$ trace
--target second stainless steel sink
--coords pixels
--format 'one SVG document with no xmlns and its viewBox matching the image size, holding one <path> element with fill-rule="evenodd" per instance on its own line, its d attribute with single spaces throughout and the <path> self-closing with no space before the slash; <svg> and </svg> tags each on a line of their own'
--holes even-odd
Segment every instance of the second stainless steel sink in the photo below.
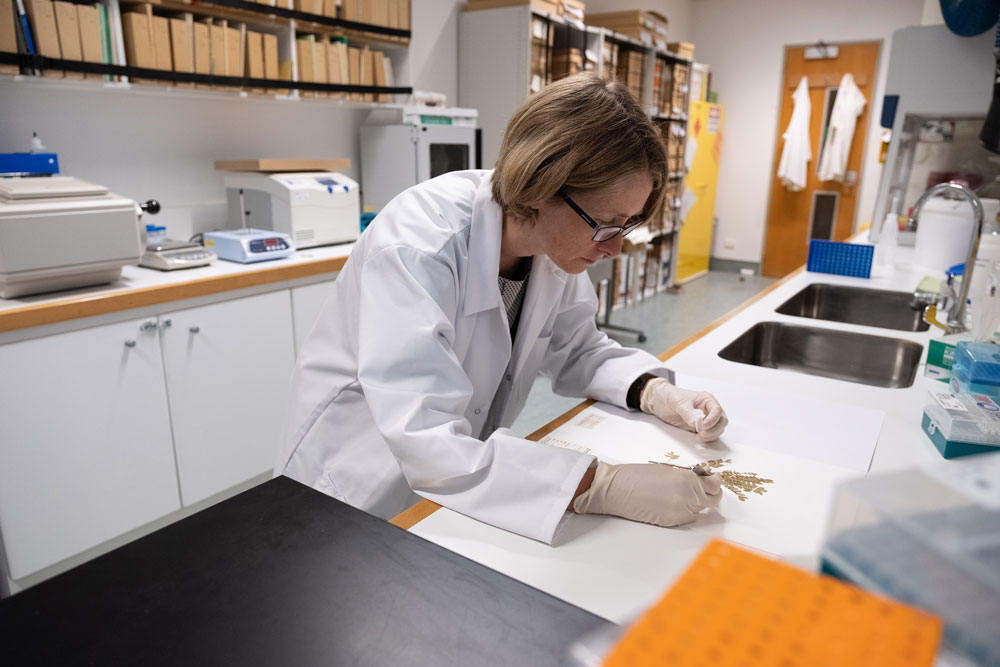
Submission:
<svg viewBox="0 0 1000 667">
<path fill-rule="evenodd" d="M 922 319 L 922 311 L 912 309 L 909 304 L 912 297 L 910 293 L 818 283 L 814 283 L 806 287 L 776 309 L 778 313 L 788 315 L 907 331 L 926 331 L 930 326 Z"/>
<path fill-rule="evenodd" d="M 869 335 L 823 328 L 792 325 L 776 322 L 762 322 L 753 326 L 719 352 L 719 356 L 726 360 L 769 368 L 787 370 L 881 387 L 898 388 L 912 385 L 923 349 L 920 344 L 896 338 Z"/>
</svg>

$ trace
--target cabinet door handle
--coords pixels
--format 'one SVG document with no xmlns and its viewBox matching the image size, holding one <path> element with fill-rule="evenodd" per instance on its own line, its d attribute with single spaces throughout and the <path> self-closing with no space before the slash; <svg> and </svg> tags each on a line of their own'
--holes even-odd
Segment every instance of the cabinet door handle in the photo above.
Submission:
<svg viewBox="0 0 1000 667">
<path fill-rule="evenodd" d="M 196 325 L 189 327 L 189 329 L 190 333 L 195 334 L 199 333 L 200 331 L 200 327 Z"/>
<path fill-rule="evenodd" d="M 131 339 L 125 341 L 125 346 L 129 348 L 133 348 L 136 347 L 136 341 Z"/>
<path fill-rule="evenodd" d="M 170 319 L 163 319 L 160 323 L 159 325 L 161 329 L 165 329 L 171 327 L 172 325 L 172 320 Z"/>
<path fill-rule="evenodd" d="M 145 321 L 140 326 L 140 330 L 143 331 L 155 330 L 158 326 L 155 321 Z"/>
</svg>

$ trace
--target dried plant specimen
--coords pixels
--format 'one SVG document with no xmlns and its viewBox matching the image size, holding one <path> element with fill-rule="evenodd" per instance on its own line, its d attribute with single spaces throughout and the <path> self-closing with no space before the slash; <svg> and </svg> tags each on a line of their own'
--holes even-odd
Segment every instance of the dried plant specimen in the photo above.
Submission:
<svg viewBox="0 0 1000 667">
<path fill-rule="evenodd" d="M 764 484 L 772 484 L 774 480 L 760 477 L 757 473 L 749 472 L 740 472 L 728 470 L 720 470 L 719 473 L 722 479 L 722 485 L 734 493 L 741 502 L 746 501 L 749 493 L 762 495 L 768 491 Z M 677 465 L 665 462 L 649 461 L 651 463 L 657 463 L 683 469 L 693 470 L 698 474 L 707 475 L 709 468 L 720 468 L 732 462 L 732 459 L 720 459 L 706 461 L 690 467 Z M 679 458 L 674 452 L 669 452 L 665 456 L 672 459 Z"/>
<path fill-rule="evenodd" d="M 774 480 L 760 477 L 755 473 L 744 473 L 727 470 L 720 471 L 723 486 L 733 492 L 741 502 L 747 499 L 747 493 L 754 493 L 758 495 L 763 495 L 767 490 L 763 484 L 772 484 Z"/>
<path fill-rule="evenodd" d="M 666 452 L 665 457 L 671 460 L 675 460 L 681 457 L 679 455 L 672 451 L 671 451 L 667 453 Z"/>
</svg>

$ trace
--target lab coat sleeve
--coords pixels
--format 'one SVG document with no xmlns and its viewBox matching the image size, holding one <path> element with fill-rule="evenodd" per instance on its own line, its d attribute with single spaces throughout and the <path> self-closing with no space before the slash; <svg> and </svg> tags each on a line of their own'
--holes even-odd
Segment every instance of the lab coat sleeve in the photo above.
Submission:
<svg viewBox="0 0 1000 667">
<path fill-rule="evenodd" d="M 451 509 L 503 529 L 550 543 L 582 476 L 594 457 L 565 449 L 541 445 L 516 437 L 508 429 L 500 429 L 484 442 L 473 436 L 465 413 L 474 397 L 473 386 L 454 350 L 454 317 L 459 307 L 458 279 L 451 264 L 402 245 L 383 249 L 364 264 L 359 315 L 358 377 L 376 425 L 414 492 Z M 477 397 L 488 410 L 491 397 Z"/>
<path fill-rule="evenodd" d="M 654 356 L 640 349 L 623 347 L 598 329 L 596 323 L 598 301 L 592 284 L 585 274 L 568 277 L 566 289 L 553 327 L 547 356 L 542 370 L 551 377 L 553 389 L 557 394 L 574 397 L 586 397 L 626 408 L 626 397 L 629 386 L 638 377 L 646 372 L 666 378 L 673 383 L 673 373 Z"/>
</svg>

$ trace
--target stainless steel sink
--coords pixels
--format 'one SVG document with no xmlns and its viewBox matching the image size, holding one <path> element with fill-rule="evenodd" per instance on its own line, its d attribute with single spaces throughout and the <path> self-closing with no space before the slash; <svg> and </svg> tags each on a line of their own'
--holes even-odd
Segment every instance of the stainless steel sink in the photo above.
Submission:
<svg viewBox="0 0 1000 667">
<path fill-rule="evenodd" d="M 911 293 L 816 283 L 806 287 L 776 309 L 777 313 L 788 315 L 907 331 L 926 331 L 930 327 L 922 318 L 922 310 L 912 310 L 909 304 L 912 297 Z"/>
<path fill-rule="evenodd" d="M 719 356 L 726 360 L 769 368 L 792 371 L 881 387 L 896 388 L 912 386 L 922 351 L 922 345 L 901 339 L 774 322 L 761 322 L 752 327 L 720 351 Z"/>
</svg>

